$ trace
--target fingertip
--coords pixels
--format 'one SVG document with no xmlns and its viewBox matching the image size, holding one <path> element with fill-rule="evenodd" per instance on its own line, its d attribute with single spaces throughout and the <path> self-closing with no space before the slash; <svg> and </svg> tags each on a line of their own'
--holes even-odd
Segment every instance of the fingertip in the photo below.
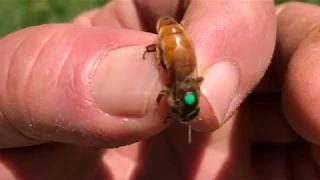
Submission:
<svg viewBox="0 0 320 180">
<path fill-rule="evenodd" d="M 236 92 L 239 85 L 239 81 L 240 75 L 237 66 L 232 62 L 226 60 L 224 61 L 220 61 L 217 63 L 215 63 L 207 69 L 204 74 L 204 79 L 203 83 L 201 87 L 202 95 L 200 101 L 201 113 L 200 120 L 192 126 L 195 130 L 202 131 L 213 131 L 217 129 L 228 120 L 228 116 L 234 112 L 227 112 L 229 108 L 231 102 Z"/>
<path fill-rule="evenodd" d="M 320 143 L 319 135 L 320 129 L 318 110 L 318 96 L 320 92 L 320 85 L 317 76 L 320 66 L 317 60 L 319 56 L 320 49 L 319 48 L 320 41 L 318 20 L 320 16 L 318 12 L 319 7 L 311 4 L 294 2 L 295 3 L 287 3 L 280 7 L 280 11 L 277 16 L 278 25 L 277 32 L 277 41 L 276 58 L 274 63 L 280 77 L 279 79 L 284 81 L 282 93 L 283 99 L 283 108 L 288 121 L 300 136 L 313 143 L 318 144 Z M 303 17 L 303 21 L 299 18 L 295 17 Z"/>
<path fill-rule="evenodd" d="M 304 39 L 310 32 L 314 26 L 318 24 L 317 22 L 320 17 L 319 8 L 319 6 L 313 5 L 308 3 L 296 2 L 288 2 L 290 3 L 285 3 L 277 7 L 278 14 L 277 15 L 277 45 L 275 53 L 275 57 L 274 62 L 277 72 L 281 80 L 285 73 L 286 73 L 286 69 L 289 62 L 295 52 Z M 304 17 L 302 18 L 298 18 L 296 17 Z"/>
<path fill-rule="evenodd" d="M 296 131 L 300 135 L 309 141 L 316 144 L 320 143 L 320 125 L 319 107 L 320 105 L 318 100 L 320 97 L 320 82 L 318 79 L 318 73 L 320 68 L 320 64 L 318 60 L 320 54 L 319 43 L 320 45 L 319 26 L 317 27 L 304 40 L 299 46 L 299 47 L 289 62 L 287 72 L 284 78 L 283 93 L 283 104 L 284 110 L 289 122 Z"/>
<path fill-rule="evenodd" d="M 199 74 L 204 75 L 203 89 L 205 96 L 210 104 L 215 118 L 214 126 L 223 124 L 235 111 L 264 75 L 271 61 L 275 43 L 276 27 L 276 21 L 274 13 L 274 5 L 272 1 L 252 1 L 238 3 L 234 1 L 214 1 L 210 2 L 198 1 L 192 1 L 183 20 L 183 26 L 185 27 L 186 33 L 193 41 L 197 55 Z"/>
<path fill-rule="evenodd" d="M 298 2 L 285 2 L 287 3 L 283 3 L 281 4 L 276 6 L 276 14 L 277 16 L 280 15 L 281 11 L 282 13 L 284 9 L 285 11 L 288 7 L 297 5 L 301 4 L 305 4 L 304 3 Z"/>
<path fill-rule="evenodd" d="M 101 8 L 97 8 L 93 9 L 90 9 L 92 10 L 83 13 L 74 18 L 72 22 L 76 24 L 88 26 L 92 26 L 92 20 L 101 10 Z"/>
</svg>

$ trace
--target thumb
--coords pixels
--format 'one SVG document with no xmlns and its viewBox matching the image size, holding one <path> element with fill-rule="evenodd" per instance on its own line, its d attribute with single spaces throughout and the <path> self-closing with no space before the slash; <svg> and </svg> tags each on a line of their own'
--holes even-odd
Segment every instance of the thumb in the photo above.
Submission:
<svg viewBox="0 0 320 180">
<path fill-rule="evenodd" d="M 164 128 L 163 119 L 154 110 L 156 105 L 155 100 L 161 87 L 158 75 L 157 66 L 153 60 L 143 60 L 142 55 L 146 45 L 154 39 L 154 35 L 146 33 L 119 29 L 88 27 L 63 24 L 59 25 L 46 25 L 25 29 L 9 35 L 0 40 L 0 133 L 0 148 L 27 146 L 51 141 L 110 147 L 114 147 L 126 144 L 157 133 Z"/>
</svg>

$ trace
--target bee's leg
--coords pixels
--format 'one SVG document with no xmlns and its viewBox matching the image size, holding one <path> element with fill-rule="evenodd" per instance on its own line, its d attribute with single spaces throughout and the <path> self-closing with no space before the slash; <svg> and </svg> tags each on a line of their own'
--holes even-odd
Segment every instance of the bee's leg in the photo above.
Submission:
<svg viewBox="0 0 320 180">
<path fill-rule="evenodd" d="M 146 53 L 151 52 L 156 52 L 157 46 L 157 44 L 151 44 L 147 46 L 146 45 L 146 49 L 143 55 L 143 59 L 145 59 L 145 57 Z"/>
<path fill-rule="evenodd" d="M 171 115 L 169 115 L 164 119 L 163 123 L 167 123 L 168 119 L 170 119 L 178 117 L 178 114 L 174 112 L 171 112 Z"/>
<path fill-rule="evenodd" d="M 172 119 L 177 118 L 179 117 L 179 113 L 174 110 L 173 110 L 170 115 L 169 114 L 165 120 L 166 123 L 168 119 Z"/>
<path fill-rule="evenodd" d="M 200 84 L 203 82 L 204 78 L 203 77 L 199 77 L 195 80 Z"/>
<path fill-rule="evenodd" d="M 169 96 L 171 92 L 168 88 L 161 90 L 159 94 L 158 95 L 157 100 L 157 104 L 159 104 L 163 96 Z M 168 115 L 163 121 L 163 123 L 167 123 L 168 119 L 171 119 L 172 117 L 172 115 Z M 171 86 L 169 85 L 168 85 L 169 87 Z"/>
<path fill-rule="evenodd" d="M 171 119 L 173 117 L 170 115 L 168 115 L 163 121 L 164 124 L 168 122 L 168 119 Z"/>
<path fill-rule="evenodd" d="M 168 70 L 165 63 L 164 58 L 164 53 L 165 53 L 162 47 L 161 48 L 161 44 L 158 44 L 158 50 L 157 54 L 158 62 L 158 66 L 161 66 L 167 73 L 168 71 Z"/>
<path fill-rule="evenodd" d="M 204 78 L 203 77 L 199 77 L 195 79 L 191 78 L 186 78 L 186 82 L 187 81 L 199 84 L 199 85 L 203 82 Z"/>
<path fill-rule="evenodd" d="M 200 95 L 202 96 L 203 94 L 201 90 L 200 90 L 200 86 L 202 83 L 204 79 L 203 77 L 198 77 L 196 80 L 196 82 L 200 85 L 198 86 L 199 88 L 198 90 Z"/>
<path fill-rule="evenodd" d="M 164 89 L 162 90 L 161 90 L 157 97 L 157 103 L 159 104 L 163 96 L 167 96 L 172 92 L 168 89 Z"/>
</svg>

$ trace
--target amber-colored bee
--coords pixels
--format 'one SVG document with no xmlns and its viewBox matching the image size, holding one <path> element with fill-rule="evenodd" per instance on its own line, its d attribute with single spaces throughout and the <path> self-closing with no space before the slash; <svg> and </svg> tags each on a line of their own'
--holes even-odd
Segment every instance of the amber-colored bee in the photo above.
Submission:
<svg viewBox="0 0 320 180">
<path fill-rule="evenodd" d="M 195 52 L 192 43 L 187 37 L 182 26 L 172 18 L 168 17 L 164 17 L 159 19 L 157 23 L 157 30 L 159 41 L 157 44 L 152 44 L 147 46 L 143 58 L 147 52 L 157 52 L 157 56 L 160 64 L 168 74 L 170 78 L 170 84 L 160 92 L 157 100 L 158 104 L 164 95 L 168 97 L 168 103 L 171 107 L 172 114 L 166 118 L 176 117 L 183 123 L 190 123 L 194 121 L 199 114 L 200 109 L 198 108 L 200 94 L 200 86 L 204 78 L 198 76 Z"/>
</svg>

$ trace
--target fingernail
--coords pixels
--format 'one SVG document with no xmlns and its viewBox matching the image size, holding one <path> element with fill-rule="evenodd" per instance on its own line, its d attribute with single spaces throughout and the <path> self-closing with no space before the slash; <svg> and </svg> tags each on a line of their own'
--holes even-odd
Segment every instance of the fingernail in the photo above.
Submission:
<svg viewBox="0 0 320 180">
<path fill-rule="evenodd" d="M 144 46 L 132 46 L 109 51 L 101 60 L 98 64 L 93 75 L 92 84 L 92 97 L 97 107 L 98 107 L 104 112 L 111 115 L 126 117 L 141 117 L 146 113 L 151 96 L 155 96 L 160 90 L 160 85 L 158 79 L 158 71 L 152 53 L 146 55 L 146 59 L 143 59 L 143 55 L 145 48 Z"/>
<path fill-rule="evenodd" d="M 239 83 L 239 73 L 238 69 L 236 65 L 228 61 L 221 61 L 209 67 L 204 77 L 204 81 L 201 88 L 204 95 L 211 106 L 214 112 L 214 113 L 218 120 L 219 124 L 220 124 L 224 121 L 224 117 L 226 114 L 230 104 L 234 97 L 238 87 Z"/>
</svg>

